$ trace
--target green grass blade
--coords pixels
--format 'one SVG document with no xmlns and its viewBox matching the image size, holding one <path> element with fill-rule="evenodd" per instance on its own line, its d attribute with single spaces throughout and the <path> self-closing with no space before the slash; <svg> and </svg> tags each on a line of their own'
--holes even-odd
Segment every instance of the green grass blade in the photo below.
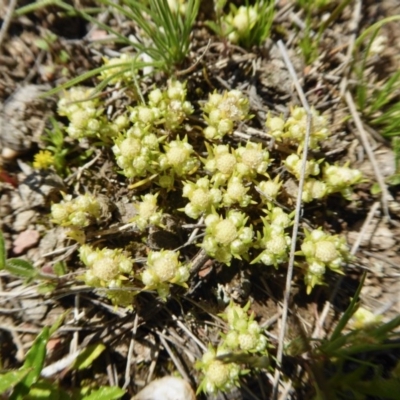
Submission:
<svg viewBox="0 0 400 400">
<path fill-rule="evenodd" d="M 355 294 L 354 295 L 352 300 L 349 306 L 346 311 L 340 319 L 331 336 L 328 342 L 332 342 L 339 338 L 343 330 L 352 316 L 356 310 L 357 304 L 362 287 L 363 287 L 366 276 L 366 273 L 364 272 L 359 285 Z"/>
<path fill-rule="evenodd" d="M 103 387 L 99 389 L 91 392 L 90 395 L 85 395 L 87 396 L 82 397 L 82 400 L 110 400 L 119 399 L 125 394 L 124 390 L 117 387 Z"/>
<path fill-rule="evenodd" d="M 42 370 L 46 354 L 46 346 L 50 336 L 49 331 L 49 327 L 45 327 L 42 331 L 36 338 L 32 346 L 26 355 L 26 359 L 22 367 L 23 370 L 29 369 L 29 373 L 16 385 L 14 390 L 11 396 L 10 395 L 10 400 L 22 400 L 29 392 L 30 388 L 38 379 Z"/>
<path fill-rule="evenodd" d="M 0 394 L 4 394 L 5 392 L 13 387 L 25 378 L 25 376 L 31 371 L 28 369 L 21 369 L 23 370 L 15 371 L 10 371 L 6 373 L 2 374 L 0 374 Z"/>
</svg>

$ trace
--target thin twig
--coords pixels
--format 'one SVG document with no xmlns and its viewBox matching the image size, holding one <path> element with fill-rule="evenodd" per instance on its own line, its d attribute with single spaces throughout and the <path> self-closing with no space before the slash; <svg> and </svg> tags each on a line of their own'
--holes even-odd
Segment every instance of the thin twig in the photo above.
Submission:
<svg viewBox="0 0 400 400">
<path fill-rule="evenodd" d="M 0 56 L 2 53 L 2 45 L 12 19 L 13 15 L 17 2 L 17 0 L 10 0 L 10 3 L 8 7 L 6 15 L 4 18 L 2 26 L 0 30 Z"/>
<path fill-rule="evenodd" d="M 125 374 L 125 381 L 122 389 L 126 389 L 129 385 L 131 381 L 131 377 L 134 375 L 131 372 L 131 368 L 134 349 L 135 339 L 139 320 L 138 313 L 136 313 L 134 323 L 132 330 L 132 334 L 129 346 L 127 359 L 126 363 Z"/>
<path fill-rule="evenodd" d="M 161 331 L 163 332 L 157 331 L 156 331 L 161 342 L 165 349 L 168 353 L 175 366 L 184 379 L 189 382 L 191 381 L 179 358 L 176 357 L 174 352 L 173 352 L 164 336 L 165 334 L 165 330 Z"/>
<path fill-rule="evenodd" d="M 171 315 L 173 319 L 177 324 L 193 341 L 205 352 L 208 350 L 206 346 L 191 332 L 189 328 L 187 328 L 185 324 L 184 324 L 173 314 Z"/>
<path fill-rule="evenodd" d="M 354 133 L 358 137 L 364 148 L 371 163 L 377 180 L 382 192 L 381 200 L 382 204 L 383 212 L 390 221 L 390 217 L 388 204 L 388 200 L 391 196 L 388 191 L 387 186 L 383 177 L 380 169 L 373 152 L 372 148 L 368 139 L 367 133 L 364 128 L 360 117 L 351 94 L 348 90 L 345 95 L 346 102 L 349 108 L 350 112 L 352 116 L 357 129 Z"/>
<path fill-rule="evenodd" d="M 310 108 L 307 101 L 293 66 L 290 60 L 283 42 L 279 40 L 277 44 L 279 48 L 287 68 L 290 74 L 302 104 L 307 113 L 307 124 L 302 157 L 302 166 L 296 202 L 296 213 L 294 219 L 292 234 L 292 238 L 285 289 L 283 302 L 283 306 L 281 322 L 281 328 L 279 336 L 279 340 L 276 360 L 278 366 L 281 366 L 283 355 L 284 342 L 286 331 L 289 304 L 294 266 L 294 262 L 298 232 L 299 228 L 302 199 L 302 195 L 305 178 L 305 174 L 308 151 L 312 120 Z M 272 395 L 272 399 L 277 399 L 278 395 L 278 389 L 280 377 L 280 368 L 276 368 L 274 378 L 274 382 Z"/>
<path fill-rule="evenodd" d="M 357 30 L 360 25 L 362 5 L 362 0 L 356 0 L 353 13 L 352 18 L 349 25 L 349 29 L 351 33 L 347 41 L 347 50 L 346 57 L 344 61 L 335 73 L 339 72 L 339 68 L 342 72 L 342 80 L 340 86 L 340 94 L 342 98 L 347 89 L 348 81 L 348 76 L 350 71 L 350 67 L 353 60 L 353 53 L 355 42 L 357 35 Z"/>
</svg>

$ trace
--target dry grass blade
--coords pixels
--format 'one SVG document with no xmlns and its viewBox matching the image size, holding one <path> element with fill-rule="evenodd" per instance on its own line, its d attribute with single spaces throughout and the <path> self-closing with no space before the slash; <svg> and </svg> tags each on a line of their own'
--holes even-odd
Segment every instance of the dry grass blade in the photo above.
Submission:
<svg viewBox="0 0 400 400">
<path fill-rule="evenodd" d="M 374 172 L 378 183 L 382 191 L 381 199 L 383 212 L 386 217 L 390 220 L 390 216 L 388 203 L 391 197 L 386 184 L 379 167 L 370 143 L 368 139 L 368 135 L 365 130 L 358 112 L 357 111 L 353 98 L 350 92 L 348 90 L 345 95 L 345 98 L 356 127 L 355 135 L 359 138 L 373 167 Z"/>
<path fill-rule="evenodd" d="M 307 112 L 307 124 L 305 140 L 302 157 L 301 170 L 295 209 L 296 213 L 294 219 L 291 244 L 286 282 L 284 295 L 283 306 L 281 321 L 281 328 L 279 338 L 278 348 L 276 357 L 278 366 L 280 366 L 282 362 L 284 344 L 291 291 L 294 266 L 294 262 L 302 205 L 302 195 L 305 178 L 306 165 L 308 152 L 308 148 L 310 137 L 312 118 L 309 106 L 286 49 L 282 41 L 278 41 L 278 45 L 287 68 L 295 86 L 304 108 Z M 272 393 L 272 398 L 277 400 L 278 394 L 278 387 L 281 373 L 279 367 L 275 371 L 273 392 Z"/>
</svg>

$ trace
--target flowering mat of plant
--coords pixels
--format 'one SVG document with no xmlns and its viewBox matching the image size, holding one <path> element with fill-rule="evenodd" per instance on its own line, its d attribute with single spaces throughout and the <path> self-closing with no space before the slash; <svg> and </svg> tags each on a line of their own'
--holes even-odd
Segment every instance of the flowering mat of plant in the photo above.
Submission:
<svg viewBox="0 0 400 400">
<path fill-rule="evenodd" d="M 159 393 L 147 398 L 137 393 L 153 380 L 167 376 L 182 377 L 188 384 L 182 398 L 222 399 L 398 399 L 400 391 L 400 179 L 400 7 L 397 1 L 323 0 L 234 1 L 86 1 L 71 4 L 60 1 L 21 2 L 11 0 L 0 5 L 0 397 L 15 399 L 161 399 Z"/>
</svg>

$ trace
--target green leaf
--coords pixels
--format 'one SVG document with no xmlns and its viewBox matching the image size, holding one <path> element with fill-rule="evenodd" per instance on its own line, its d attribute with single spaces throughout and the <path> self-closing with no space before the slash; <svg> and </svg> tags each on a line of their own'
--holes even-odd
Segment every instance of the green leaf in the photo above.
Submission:
<svg viewBox="0 0 400 400">
<path fill-rule="evenodd" d="M 62 276 L 66 274 L 67 270 L 67 268 L 65 262 L 61 261 L 59 261 L 54 264 L 53 269 L 54 273 L 58 276 Z"/>
<path fill-rule="evenodd" d="M 3 234 L 3 233 L 0 229 L 0 270 L 5 269 L 6 265 L 6 253 L 5 242 Z"/>
<path fill-rule="evenodd" d="M 365 280 L 366 274 L 364 273 L 361 279 L 360 283 L 354 296 L 349 306 L 343 315 L 338 322 L 331 336 L 328 341 L 321 346 L 321 351 L 331 357 L 333 353 L 343 347 L 348 339 L 352 334 L 346 335 L 342 335 L 343 330 L 354 313 L 356 311 L 359 297 L 362 288 Z"/>
<path fill-rule="evenodd" d="M 2 374 L 0 374 L 0 394 L 2 394 L 20 382 L 30 371 L 29 369 L 21 369 L 23 370 L 14 371 L 10 371 L 6 373 Z"/>
<path fill-rule="evenodd" d="M 53 283 L 47 282 L 43 282 L 45 283 L 41 283 L 37 288 L 37 292 L 40 294 L 47 294 L 52 292 L 56 289 L 57 285 Z"/>
<path fill-rule="evenodd" d="M 69 400 L 72 398 L 66 392 L 62 390 L 56 382 L 53 382 L 44 380 L 40 380 L 40 381 L 34 384 L 30 389 L 29 393 L 24 400 L 45 400 L 49 399 L 54 400 Z"/>
<path fill-rule="evenodd" d="M 374 183 L 371 188 L 371 193 L 372 195 L 376 195 L 382 192 L 382 190 L 379 184 L 378 183 Z"/>
<path fill-rule="evenodd" d="M 400 381 L 396 379 L 376 379 L 366 382 L 354 382 L 351 386 L 359 392 L 365 395 L 372 396 L 380 398 L 397 400 L 399 398 L 400 388 Z"/>
<path fill-rule="evenodd" d="M 37 270 L 30 262 L 20 259 L 16 258 L 12 258 L 7 260 L 6 265 L 6 270 L 7 270 L 14 275 L 16 275 L 25 278 L 34 278 L 38 275 L 38 271 Z"/>
<path fill-rule="evenodd" d="M 42 370 L 46 354 L 46 346 L 50 336 L 50 332 L 49 327 L 45 327 L 42 331 L 36 338 L 32 346 L 28 352 L 24 363 L 22 367 L 23 370 L 28 369 L 30 370 L 28 374 L 16 386 L 11 396 L 10 395 L 10 400 L 22 400 L 29 392 L 30 388 L 38 379 Z"/>
<path fill-rule="evenodd" d="M 63 322 L 65 318 L 70 312 L 70 310 L 68 309 L 62 314 L 61 314 L 50 328 L 49 333 L 49 337 L 52 335 L 59 329 Z"/>
<path fill-rule="evenodd" d="M 387 178 L 387 182 L 389 185 L 394 186 L 400 185 L 400 174 L 397 173 Z"/>
<path fill-rule="evenodd" d="M 45 51 L 49 51 L 50 49 L 49 44 L 46 40 L 42 39 L 38 39 L 34 41 L 34 44 L 40 49 Z"/>
<path fill-rule="evenodd" d="M 109 400 L 118 399 L 122 397 L 125 393 L 125 391 L 124 390 L 117 387 L 102 387 L 99 389 L 91 392 L 91 394 L 86 396 L 82 397 L 82 400 Z"/>
<path fill-rule="evenodd" d="M 74 369 L 81 370 L 87 368 L 92 364 L 95 359 L 99 357 L 101 353 L 105 350 L 105 346 L 102 344 L 97 344 L 89 346 L 82 351 L 76 359 L 72 367 Z"/>
</svg>

